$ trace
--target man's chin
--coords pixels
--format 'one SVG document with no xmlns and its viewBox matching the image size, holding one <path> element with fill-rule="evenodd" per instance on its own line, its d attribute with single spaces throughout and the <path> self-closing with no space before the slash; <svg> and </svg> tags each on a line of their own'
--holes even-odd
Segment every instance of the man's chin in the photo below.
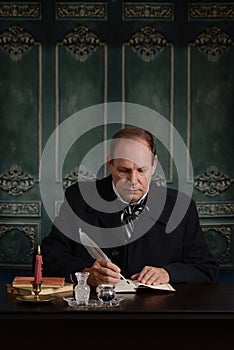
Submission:
<svg viewBox="0 0 234 350">
<path fill-rule="evenodd" d="M 135 194 L 131 192 L 132 193 L 124 193 L 123 198 L 125 201 L 130 203 L 131 202 L 136 202 L 140 199 L 142 195 L 141 196 L 138 192 L 137 195 L 135 192 Z"/>
</svg>

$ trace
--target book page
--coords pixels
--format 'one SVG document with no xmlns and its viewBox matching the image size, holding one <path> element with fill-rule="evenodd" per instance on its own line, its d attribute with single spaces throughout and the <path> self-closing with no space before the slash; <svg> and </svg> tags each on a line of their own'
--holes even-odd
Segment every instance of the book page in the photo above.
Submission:
<svg viewBox="0 0 234 350">
<path fill-rule="evenodd" d="M 145 288 L 145 287 L 158 290 L 172 291 L 176 291 L 175 290 L 169 283 L 156 285 L 157 286 L 152 285 L 148 285 L 143 283 L 138 283 L 138 288 L 143 288 L 141 287 Z"/>
<path fill-rule="evenodd" d="M 125 293 L 123 292 L 135 293 L 138 288 L 140 289 L 143 288 L 148 288 L 157 290 L 172 291 L 174 292 L 175 290 L 169 283 L 156 285 L 156 286 L 142 283 L 128 279 L 126 281 L 121 279 L 116 285 L 115 287 L 116 293 Z"/>
<path fill-rule="evenodd" d="M 116 293 L 120 293 L 129 292 L 135 293 L 136 291 L 137 286 L 135 282 L 131 280 L 127 280 L 127 282 L 124 280 L 122 279 L 116 284 L 115 289 Z"/>
</svg>

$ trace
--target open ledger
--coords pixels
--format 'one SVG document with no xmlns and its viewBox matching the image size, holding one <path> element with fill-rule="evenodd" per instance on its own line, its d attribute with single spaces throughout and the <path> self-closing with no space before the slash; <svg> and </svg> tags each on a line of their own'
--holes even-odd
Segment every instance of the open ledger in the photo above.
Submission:
<svg viewBox="0 0 234 350">
<path fill-rule="evenodd" d="M 117 293 L 127 292 L 132 293 L 136 292 L 138 289 L 143 288 L 149 288 L 157 290 L 165 291 L 169 292 L 173 292 L 176 290 L 169 284 L 160 284 L 156 286 L 144 284 L 139 282 L 128 279 L 125 279 L 121 274 L 122 278 L 117 284 L 116 283 L 115 289 Z M 109 260 L 109 259 L 99 246 L 80 228 L 79 229 L 80 239 L 82 243 L 89 253 L 94 259 L 100 259 Z"/>
<path fill-rule="evenodd" d="M 137 290 L 145 288 L 149 288 L 155 290 L 169 292 L 174 292 L 176 291 L 169 283 L 156 285 L 157 286 L 151 285 L 150 285 L 138 282 L 138 281 L 127 279 L 126 280 L 122 279 L 116 284 L 115 289 L 116 293 L 135 293 Z"/>
</svg>

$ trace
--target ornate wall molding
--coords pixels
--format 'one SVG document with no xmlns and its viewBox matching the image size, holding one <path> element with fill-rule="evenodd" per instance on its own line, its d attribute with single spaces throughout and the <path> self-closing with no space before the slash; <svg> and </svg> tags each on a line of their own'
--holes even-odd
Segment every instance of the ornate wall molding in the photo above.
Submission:
<svg viewBox="0 0 234 350">
<path fill-rule="evenodd" d="M 221 28 L 215 26 L 208 28 L 204 31 L 195 39 L 193 43 L 188 43 L 187 60 L 187 106 L 187 148 L 190 153 L 191 147 L 192 119 L 192 103 L 193 105 L 192 96 L 192 55 L 193 51 L 192 48 L 195 48 L 199 51 L 206 56 L 208 61 L 213 63 L 218 61 L 230 48 L 234 44 L 229 34 L 224 33 Z M 193 181 L 191 173 L 191 169 L 189 169 L 189 163 L 187 157 L 187 167 L 186 171 L 187 175 L 187 181 L 191 182 Z"/>
<path fill-rule="evenodd" d="M 218 254 L 218 262 L 223 265 L 230 265 L 231 263 L 231 240 L 232 232 L 231 225 L 222 224 L 220 225 L 216 225 L 210 224 L 212 225 L 202 225 L 202 229 L 205 234 L 206 234 L 210 231 L 219 235 L 225 239 L 226 243 L 226 249 L 224 253 L 220 254 L 218 251 L 218 247 L 214 245 L 215 241 L 215 239 L 213 236 L 212 242 L 213 246 L 211 248 L 212 253 L 217 257 Z"/>
<path fill-rule="evenodd" d="M 70 52 L 75 58 L 77 60 L 80 62 L 83 62 L 100 46 L 105 44 L 98 38 L 98 36 L 89 30 L 88 27 L 82 25 L 77 27 L 73 29 L 73 31 L 67 34 L 64 38 L 59 44 L 60 46 L 64 46 L 68 52 Z"/>
<path fill-rule="evenodd" d="M 197 205 L 196 205 L 199 217 L 203 218 L 208 217 L 234 217 L 234 203 L 207 203 L 203 202 L 205 203 L 197 203 Z"/>
<path fill-rule="evenodd" d="M 5 3 L 0 3 L 0 18 L 4 18 L 9 19 L 9 18 L 26 19 L 34 19 L 38 20 L 41 19 L 41 6 L 40 2 L 10 2 L 3 2 Z"/>
<path fill-rule="evenodd" d="M 158 3 L 156 4 L 152 2 L 144 3 L 137 2 L 133 3 L 130 3 L 124 2 L 122 6 L 122 16 L 123 20 L 129 19 L 144 18 L 151 18 L 161 20 L 173 20 L 174 18 L 174 4 L 172 3 Z"/>
<path fill-rule="evenodd" d="M 60 101 L 62 93 L 62 88 L 60 85 L 60 71 L 62 70 L 62 66 L 60 64 L 60 50 L 66 49 L 70 53 L 81 63 L 85 61 L 90 55 L 100 47 L 103 52 L 103 66 L 102 68 L 104 73 L 103 80 L 103 97 L 104 109 L 103 113 L 104 137 L 104 141 L 107 137 L 107 109 L 106 104 L 107 100 L 108 82 L 107 76 L 108 68 L 108 55 L 107 44 L 97 37 L 97 35 L 91 32 L 87 26 L 82 25 L 77 27 L 67 34 L 64 39 L 56 44 L 55 55 L 55 124 L 56 130 L 55 141 L 56 145 L 55 156 L 55 174 L 56 182 L 60 183 L 63 181 L 60 174 L 60 167 L 62 166 L 60 163 L 60 133 L 59 126 L 61 122 L 60 117 Z M 106 162 L 107 151 L 104 146 L 103 162 Z"/>
<path fill-rule="evenodd" d="M 106 20 L 107 18 L 107 4 L 102 2 L 96 2 L 92 4 L 93 3 L 87 2 L 60 2 L 56 4 L 56 18 L 57 20 L 66 19 L 73 19 L 82 18 L 89 19 L 87 18 L 94 19 L 99 19 Z"/>
<path fill-rule="evenodd" d="M 76 167 L 71 171 L 71 172 L 64 176 L 62 183 L 63 183 L 63 188 L 65 189 L 67 188 L 73 184 L 78 182 L 79 181 L 91 181 L 96 179 L 96 176 L 85 167 L 86 166 L 81 165 Z M 63 202 L 64 201 L 56 201 L 55 204 L 55 218 L 59 213 L 60 209 Z"/>
<path fill-rule="evenodd" d="M 228 189 L 234 181 L 234 179 L 232 179 L 227 175 L 221 172 L 217 167 L 213 166 L 209 166 L 204 173 L 197 175 L 194 179 L 194 186 L 198 191 L 203 193 L 207 196 L 213 197 L 218 195 Z"/>
<path fill-rule="evenodd" d="M 126 53 L 128 49 L 132 49 L 134 53 L 135 52 L 141 57 L 144 62 L 152 62 L 158 54 L 160 54 L 166 48 L 168 48 L 170 57 L 169 60 L 168 71 L 170 75 L 169 90 L 169 119 L 171 127 L 174 123 L 174 49 L 173 44 L 168 42 L 167 38 L 162 34 L 157 31 L 155 27 L 146 26 L 143 27 L 136 33 L 126 42 L 122 46 L 122 101 L 126 101 L 126 57 Z M 169 138 L 170 156 L 169 163 L 168 176 L 166 180 L 167 183 L 173 183 L 173 160 L 171 156 L 173 153 L 173 137 L 172 126 L 169 132 Z M 125 112 L 126 114 L 125 108 L 123 108 L 122 115 L 122 124 L 124 125 L 126 122 Z M 164 186 L 164 180 L 166 179 L 157 178 L 156 181 L 158 184 Z"/>
<path fill-rule="evenodd" d="M 25 192 L 31 189 L 38 181 L 33 178 L 33 176 L 23 170 L 20 166 L 16 165 L 12 165 L 10 168 L 3 173 L 0 174 L 0 187 L 2 190 L 15 197 L 21 195 Z"/>
<path fill-rule="evenodd" d="M 160 174 L 159 174 L 156 172 L 152 177 L 152 181 L 159 187 L 166 187 L 167 182 L 165 178 L 166 177 L 164 177 Z"/>
<path fill-rule="evenodd" d="M 208 28 L 198 36 L 195 40 L 191 45 L 192 46 L 196 47 L 199 51 L 206 55 L 208 60 L 211 62 L 217 62 L 224 53 L 226 53 L 233 44 L 232 38 L 227 34 L 220 28 L 215 26 Z"/>
<path fill-rule="evenodd" d="M 85 166 L 81 165 L 74 168 L 69 174 L 65 175 L 64 179 L 63 180 L 63 186 L 65 189 L 78 181 L 87 181 L 94 180 L 96 179 L 95 175 L 90 172 Z"/>
<path fill-rule="evenodd" d="M 8 235 L 13 234 L 16 238 L 14 242 L 11 238 L 12 244 L 12 248 L 10 244 L 5 245 L 7 246 L 6 252 L 4 249 L 4 244 L 1 244 L 0 255 L 1 263 L 6 264 L 31 264 L 32 259 L 33 255 L 36 245 L 36 241 L 35 237 L 39 237 L 39 231 L 40 223 L 10 223 L 0 222 L 0 240 L 8 240 Z M 19 233 L 19 239 L 24 239 L 25 235 L 26 241 L 29 240 L 29 248 L 27 252 L 22 256 L 16 256 L 16 250 L 22 254 L 20 250 L 20 246 L 23 242 L 18 241 L 18 246 L 16 246 L 16 241 Z M 17 233 L 18 230 L 18 235 Z"/>
<path fill-rule="evenodd" d="M 170 46 L 166 38 L 153 27 L 147 26 L 146 26 L 142 28 L 129 39 L 125 44 L 126 47 L 131 47 L 145 62 L 149 62 L 153 60 L 156 56 L 157 55 L 165 49 L 163 48 Z"/>
<path fill-rule="evenodd" d="M 32 36 L 31 34 L 24 30 L 24 28 L 18 25 L 16 25 L 11 27 L 0 35 L 0 49 L 7 54 L 8 54 L 13 61 L 18 61 L 22 59 L 24 55 L 28 53 L 32 48 L 33 46 L 38 45 L 38 44 Z"/>
<path fill-rule="evenodd" d="M 55 204 L 55 217 L 58 216 L 61 206 L 63 203 L 63 201 L 56 201 Z"/>
<path fill-rule="evenodd" d="M 229 3 L 217 3 L 213 4 L 209 3 L 204 3 L 200 4 L 196 3 L 189 3 L 188 6 L 188 19 L 191 20 L 204 20 L 216 19 L 229 20 L 233 20 L 234 16 L 234 5 L 233 3 L 227 4 Z"/>
<path fill-rule="evenodd" d="M 6 202 L 0 201 L 0 216 L 5 217 L 40 217 L 41 215 L 41 203 L 40 201 L 22 202 Z"/>
</svg>

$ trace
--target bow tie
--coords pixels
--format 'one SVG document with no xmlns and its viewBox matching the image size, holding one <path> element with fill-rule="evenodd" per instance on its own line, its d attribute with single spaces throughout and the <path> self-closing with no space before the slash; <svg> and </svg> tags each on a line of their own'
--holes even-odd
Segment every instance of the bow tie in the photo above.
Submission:
<svg viewBox="0 0 234 350">
<path fill-rule="evenodd" d="M 146 205 L 147 195 L 146 197 L 141 200 L 141 201 L 135 204 L 130 204 L 128 205 L 122 210 L 121 215 L 121 221 L 125 226 L 125 228 L 128 238 L 130 238 L 134 229 L 134 224 L 133 220 L 138 219 L 141 213 L 145 210 L 149 211 L 149 209 Z"/>
</svg>

